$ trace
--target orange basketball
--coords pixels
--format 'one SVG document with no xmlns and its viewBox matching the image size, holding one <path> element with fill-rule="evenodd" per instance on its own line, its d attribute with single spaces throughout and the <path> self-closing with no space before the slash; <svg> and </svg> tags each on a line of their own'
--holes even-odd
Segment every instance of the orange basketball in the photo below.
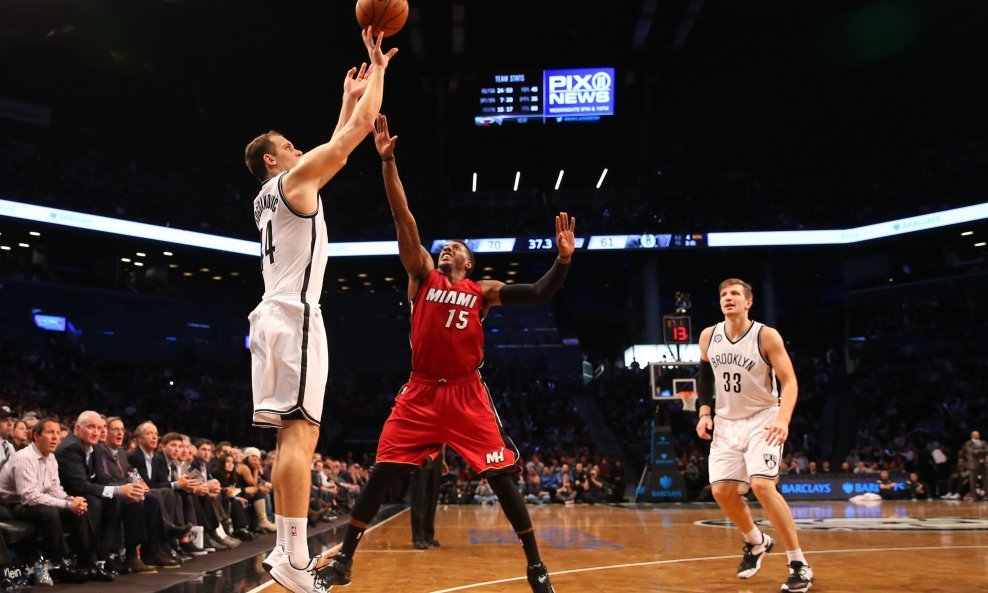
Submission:
<svg viewBox="0 0 988 593">
<path fill-rule="evenodd" d="M 364 28 L 371 26 L 375 35 L 383 31 L 385 37 L 389 37 L 399 32 L 407 20 L 409 8 L 406 0 L 357 0 L 355 10 L 358 23 Z"/>
</svg>

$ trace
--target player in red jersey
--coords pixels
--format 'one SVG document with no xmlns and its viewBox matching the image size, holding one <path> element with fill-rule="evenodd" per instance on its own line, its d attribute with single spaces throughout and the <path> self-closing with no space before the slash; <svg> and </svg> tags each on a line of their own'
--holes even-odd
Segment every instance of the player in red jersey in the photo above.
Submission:
<svg viewBox="0 0 988 593">
<path fill-rule="evenodd" d="M 498 281 L 469 279 L 476 263 L 472 252 L 464 242 L 452 241 L 443 248 L 436 264 L 422 245 L 415 220 L 408 207 L 393 154 L 397 137 L 389 134 L 386 117 L 379 115 L 375 124 L 375 143 L 382 160 L 386 191 L 396 225 L 400 258 L 409 276 L 408 295 L 412 304 L 411 339 L 413 370 L 408 382 L 402 387 L 380 437 L 375 469 L 354 507 L 340 552 L 333 559 L 325 572 L 332 574 L 327 586 L 349 584 L 352 556 L 364 531 L 379 509 L 385 492 L 400 474 L 420 466 L 428 457 L 435 457 L 445 442 L 456 451 L 490 484 L 523 546 L 528 564 L 527 578 L 534 593 L 554 593 L 545 565 L 541 561 L 531 522 L 525 503 L 515 486 L 514 475 L 519 472 L 518 451 L 502 427 L 490 395 L 477 370 L 483 362 L 483 319 L 492 306 L 549 302 L 564 281 L 574 250 L 575 219 L 562 212 L 555 218 L 558 255 L 551 269 L 537 283 L 508 285 Z"/>
</svg>

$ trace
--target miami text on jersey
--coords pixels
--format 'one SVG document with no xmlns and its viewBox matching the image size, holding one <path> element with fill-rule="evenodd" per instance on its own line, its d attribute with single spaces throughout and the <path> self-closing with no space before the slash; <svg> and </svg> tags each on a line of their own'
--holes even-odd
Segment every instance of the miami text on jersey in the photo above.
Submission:
<svg viewBox="0 0 988 593">
<path fill-rule="evenodd" d="M 478 296 L 468 293 L 460 292 L 453 290 L 442 290 L 435 288 L 429 288 L 425 301 L 449 304 L 453 304 L 470 308 L 473 308 L 477 300 Z"/>
</svg>

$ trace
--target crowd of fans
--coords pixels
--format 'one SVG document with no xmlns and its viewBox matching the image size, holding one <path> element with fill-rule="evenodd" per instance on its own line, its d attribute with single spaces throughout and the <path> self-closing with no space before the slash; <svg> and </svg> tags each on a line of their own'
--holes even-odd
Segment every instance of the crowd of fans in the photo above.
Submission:
<svg viewBox="0 0 988 593">
<path fill-rule="evenodd" d="M 0 476 L 0 512 L 8 520 L 30 523 L 39 537 L 25 537 L 12 544 L 16 561 L 32 562 L 41 554 L 50 564 L 52 578 L 62 581 L 107 580 L 128 572 L 146 572 L 179 565 L 209 551 L 226 549 L 273 529 L 270 468 L 276 454 L 262 451 L 273 445 L 272 432 L 250 429 L 249 376 L 237 369 L 191 362 L 126 364 L 94 359 L 54 339 L 44 350 L 18 355 L 14 346 L 0 352 L 0 399 L 9 403 L 0 408 L 0 452 L 11 449 L 5 459 L 44 457 L 60 479 L 35 485 L 39 492 L 24 490 L 17 463 Z M 622 462 L 598 455 L 582 420 L 573 410 L 579 382 L 496 359 L 484 371 L 503 422 L 521 452 L 525 465 L 517 486 L 530 504 L 594 503 L 620 500 L 626 487 Z M 347 410 L 345 424 L 332 412 L 313 465 L 309 521 L 332 521 L 348 513 L 368 476 L 376 434 L 387 415 L 401 373 L 334 375 L 328 386 L 327 410 Z M 451 450 L 439 493 L 445 505 L 489 502 L 482 480 Z M 41 501 L 52 508 L 38 514 L 25 510 Z M 397 488 L 390 496 L 399 502 L 405 493 Z M 158 426 L 170 431 L 159 436 Z"/>
<path fill-rule="evenodd" d="M 88 410 L 73 418 L 52 415 L 44 410 L 24 410 L 22 405 L 0 405 L 0 523 L 17 538 L 13 541 L 0 541 L 0 568 L 44 563 L 48 575 L 56 582 L 110 581 L 121 575 L 177 568 L 199 556 L 238 547 L 242 542 L 274 531 L 271 472 L 277 452 L 264 452 L 254 446 L 243 447 L 169 431 L 160 437 L 156 423 L 147 420 L 130 427 L 122 418 Z M 332 521 L 349 510 L 367 479 L 367 471 L 358 464 L 316 453 L 312 466 L 312 491 L 309 522 Z M 0 586 L 12 591 L 25 584 L 11 581 L 6 575 L 17 574 L 25 579 L 34 572 L 24 569 L 4 572 Z"/>
<path fill-rule="evenodd" d="M 524 470 L 518 476 L 517 488 L 528 504 L 539 505 L 556 503 L 565 505 L 616 502 L 624 500 L 625 479 L 622 462 L 583 450 L 574 455 L 568 453 L 566 449 L 548 449 L 540 453 L 535 453 L 525 456 Z M 447 466 L 440 483 L 440 501 L 444 504 L 495 504 L 496 497 L 485 479 L 481 478 L 453 452 L 447 452 Z"/>
</svg>

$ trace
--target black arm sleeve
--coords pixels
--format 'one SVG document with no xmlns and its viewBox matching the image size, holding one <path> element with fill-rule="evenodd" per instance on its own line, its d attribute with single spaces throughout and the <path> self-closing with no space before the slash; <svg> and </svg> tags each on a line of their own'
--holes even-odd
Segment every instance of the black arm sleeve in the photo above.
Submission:
<svg viewBox="0 0 988 593">
<path fill-rule="evenodd" d="M 562 285 L 570 265 L 560 263 L 557 258 L 548 272 L 534 284 L 506 284 L 502 286 L 499 293 L 500 301 L 504 305 L 538 304 L 548 302 Z"/>
<path fill-rule="evenodd" d="M 714 377 L 712 367 L 709 361 L 700 360 L 700 366 L 698 388 L 698 395 L 697 406 L 708 405 L 712 410 L 714 398 Z"/>
</svg>

